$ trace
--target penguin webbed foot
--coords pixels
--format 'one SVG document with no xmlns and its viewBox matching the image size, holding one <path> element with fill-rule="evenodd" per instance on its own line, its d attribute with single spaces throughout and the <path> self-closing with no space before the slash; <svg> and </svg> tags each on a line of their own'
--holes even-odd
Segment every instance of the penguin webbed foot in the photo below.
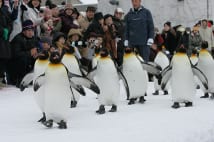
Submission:
<svg viewBox="0 0 214 142">
<path fill-rule="evenodd" d="M 196 89 L 200 89 L 200 85 L 198 85 L 197 84 Z"/>
<path fill-rule="evenodd" d="M 104 114 L 105 113 L 105 109 L 104 105 L 100 105 L 99 109 L 95 112 L 98 114 Z"/>
<path fill-rule="evenodd" d="M 168 95 L 168 91 L 166 90 L 164 90 L 164 94 L 162 95 Z"/>
<path fill-rule="evenodd" d="M 40 86 L 37 82 L 36 85 L 35 83 L 33 88 L 35 92 L 40 88 Z"/>
<path fill-rule="evenodd" d="M 201 98 L 209 98 L 209 93 L 205 93 L 204 96 L 199 97 Z"/>
<path fill-rule="evenodd" d="M 143 102 L 144 104 L 146 100 L 145 100 L 144 96 L 141 96 L 139 99 L 139 103 L 143 104 Z"/>
<path fill-rule="evenodd" d="M 157 90 L 153 93 L 151 94 L 155 95 L 159 95 L 159 91 Z"/>
<path fill-rule="evenodd" d="M 171 107 L 175 109 L 181 108 L 180 107 L 180 106 L 178 102 L 174 102 L 174 103 Z"/>
<path fill-rule="evenodd" d="M 29 87 L 27 86 L 25 86 L 24 83 L 21 83 L 19 87 L 21 92 L 25 90 L 25 88 Z"/>
<path fill-rule="evenodd" d="M 186 102 L 185 105 L 185 107 L 192 107 L 193 105 L 193 103 L 191 102 Z"/>
<path fill-rule="evenodd" d="M 56 124 L 60 125 L 57 127 L 60 129 L 67 129 L 67 125 L 65 121 L 63 120 L 62 120 L 58 123 Z"/>
<path fill-rule="evenodd" d="M 211 93 L 210 99 L 214 100 L 214 93 Z"/>
<path fill-rule="evenodd" d="M 116 112 L 117 110 L 117 106 L 116 105 L 112 105 L 111 110 L 110 108 L 109 112 Z"/>
<path fill-rule="evenodd" d="M 71 101 L 70 106 L 70 108 L 75 108 L 77 105 L 77 101 Z"/>
<path fill-rule="evenodd" d="M 53 126 L 53 120 L 50 119 L 50 120 L 44 122 L 43 124 L 48 128 L 54 127 Z"/>
<path fill-rule="evenodd" d="M 128 105 L 132 105 L 135 104 L 136 98 L 131 98 L 128 103 Z"/>
</svg>

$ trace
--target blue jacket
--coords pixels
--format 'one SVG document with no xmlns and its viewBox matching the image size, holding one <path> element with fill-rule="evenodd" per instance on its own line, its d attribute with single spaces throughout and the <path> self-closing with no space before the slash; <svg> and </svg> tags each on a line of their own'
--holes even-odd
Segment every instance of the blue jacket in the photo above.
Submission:
<svg viewBox="0 0 214 142">
<path fill-rule="evenodd" d="M 129 46 L 138 45 L 143 45 L 143 46 L 147 45 L 147 40 L 150 38 L 154 39 L 154 25 L 152 16 L 150 11 L 142 6 L 137 10 L 139 11 L 134 11 L 134 9 L 130 9 L 130 10 L 125 17 L 125 39 L 129 41 Z"/>
</svg>

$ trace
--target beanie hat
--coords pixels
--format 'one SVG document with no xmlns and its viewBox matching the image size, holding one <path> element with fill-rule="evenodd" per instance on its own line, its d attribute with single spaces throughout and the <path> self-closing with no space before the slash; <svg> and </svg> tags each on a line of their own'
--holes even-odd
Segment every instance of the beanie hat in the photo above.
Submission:
<svg viewBox="0 0 214 142">
<path fill-rule="evenodd" d="M 22 31 L 24 31 L 30 29 L 34 29 L 34 26 L 32 21 L 30 20 L 25 20 L 22 24 Z"/>
<path fill-rule="evenodd" d="M 98 21 L 104 18 L 102 13 L 100 12 L 97 13 L 96 14 L 95 12 L 94 19 Z"/>
<path fill-rule="evenodd" d="M 171 22 L 167 21 L 167 22 L 163 24 L 165 25 L 169 25 L 167 26 L 171 27 Z"/>
<path fill-rule="evenodd" d="M 60 32 L 56 32 L 55 34 L 54 32 L 53 38 L 53 42 L 57 42 L 61 37 L 65 38 L 65 37 L 64 33 Z"/>
<path fill-rule="evenodd" d="M 51 39 L 47 37 L 42 37 L 40 41 L 42 43 L 46 43 L 50 45 L 52 45 Z"/>
</svg>

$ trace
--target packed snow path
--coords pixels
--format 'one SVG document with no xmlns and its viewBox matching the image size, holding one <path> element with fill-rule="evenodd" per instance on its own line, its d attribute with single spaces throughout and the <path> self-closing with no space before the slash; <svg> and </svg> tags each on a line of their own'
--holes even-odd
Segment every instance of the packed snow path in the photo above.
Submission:
<svg viewBox="0 0 214 142">
<path fill-rule="evenodd" d="M 68 129 L 64 130 L 58 129 L 56 124 L 52 129 L 48 129 L 36 121 L 42 116 L 34 100 L 32 88 L 28 88 L 23 92 L 21 92 L 16 88 L 9 86 L 0 89 L 0 111 L 1 115 L 0 120 L 0 138 L 2 142 L 81 142 L 130 142 L 214 142 L 214 100 L 206 99 L 199 99 L 202 93 L 199 89 L 195 98 L 194 106 L 189 108 L 182 107 L 176 110 L 171 108 L 172 103 L 170 95 L 166 96 L 161 95 L 157 96 L 152 96 L 153 89 L 152 83 L 149 84 L 147 100 L 145 104 L 136 104 L 128 107 L 126 99 L 122 88 L 121 102 L 118 108 L 118 112 L 114 113 L 107 112 L 105 115 L 96 115 L 94 111 L 98 109 L 98 103 L 96 99 L 96 95 L 90 92 L 85 97 L 81 97 L 77 107 L 70 109 L 70 118 L 68 122 Z M 111 107 L 106 107 L 107 111 Z"/>
</svg>

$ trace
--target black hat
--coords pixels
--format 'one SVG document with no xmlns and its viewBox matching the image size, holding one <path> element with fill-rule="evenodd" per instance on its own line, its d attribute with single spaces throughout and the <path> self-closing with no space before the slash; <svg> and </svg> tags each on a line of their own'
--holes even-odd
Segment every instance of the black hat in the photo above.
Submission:
<svg viewBox="0 0 214 142">
<path fill-rule="evenodd" d="M 171 27 L 171 22 L 167 21 L 167 22 L 163 24 L 165 25 L 169 25 L 167 26 Z"/>
<path fill-rule="evenodd" d="M 94 19 L 98 21 L 104 18 L 102 12 L 97 12 L 99 13 L 95 13 L 94 18 Z"/>
<path fill-rule="evenodd" d="M 90 11 L 95 12 L 96 10 L 96 8 L 92 6 L 88 6 L 86 10 L 86 12 Z"/>
<path fill-rule="evenodd" d="M 90 32 L 88 38 L 94 37 L 97 38 L 97 34 L 94 32 Z"/>
<path fill-rule="evenodd" d="M 22 24 L 22 31 L 32 29 L 34 29 L 34 26 L 32 21 L 30 20 L 25 20 Z"/>
<path fill-rule="evenodd" d="M 47 44 L 52 45 L 51 39 L 47 37 L 42 37 L 40 41 L 42 43 L 49 43 Z"/>
<path fill-rule="evenodd" d="M 65 37 L 64 33 L 60 32 L 56 32 L 55 34 L 54 32 L 53 38 L 53 42 L 57 42 L 61 37 L 65 38 Z"/>
<path fill-rule="evenodd" d="M 104 21 L 105 20 L 110 17 L 114 17 L 110 14 L 106 14 L 104 17 Z"/>
</svg>

